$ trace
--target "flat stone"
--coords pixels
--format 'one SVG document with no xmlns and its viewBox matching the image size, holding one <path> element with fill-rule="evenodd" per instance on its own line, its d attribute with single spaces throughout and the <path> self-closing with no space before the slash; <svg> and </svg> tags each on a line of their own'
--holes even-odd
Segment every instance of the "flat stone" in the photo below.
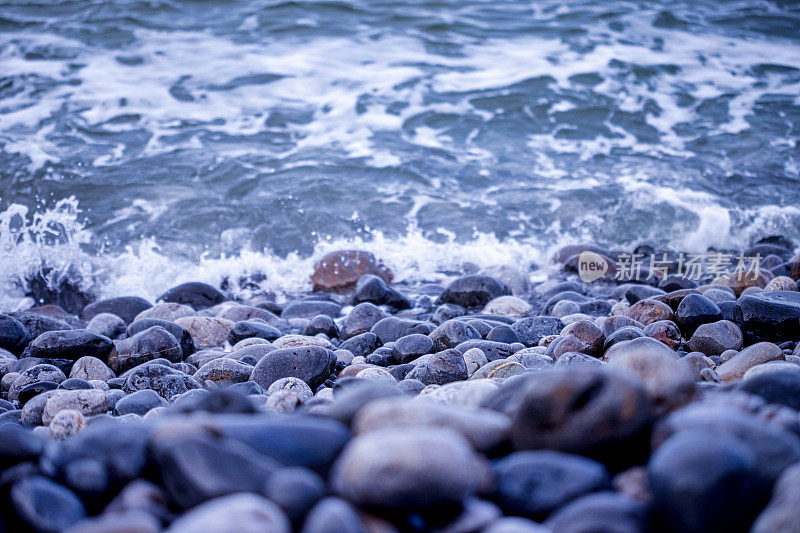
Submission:
<svg viewBox="0 0 800 533">
<path fill-rule="evenodd" d="M 470 380 L 500 378 L 507 378 L 516 375 L 526 373 L 526 368 L 519 363 L 503 359 L 499 359 L 490 362 L 475 371 L 469 378 Z"/>
<path fill-rule="evenodd" d="M 101 336 L 84 329 L 75 330 L 49 331 L 41 334 L 28 345 L 24 354 L 29 357 L 40 358 L 66 359 L 75 360 L 83 356 L 94 356 L 104 361 L 113 347 L 112 341 L 108 337 Z"/>
<path fill-rule="evenodd" d="M 162 530 L 161 525 L 157 519 L 146 512 L 137 510 L 125 512 L 106 512 L 101 515 L 85 519 L 75 524 L 66 530 L 65 533 L 158 533 Z"/>
<path fill-rule="evenodd" d="M 488 475 L 488 464 L 474 452 L 466 439 L 453 430 L 440 428 L 427 428 L 416 430 L 404 428 L 374 431 L 355 437 L 348 445 L 335 463 L 331 476 L 331 484 L 336 492 L 356 505 L 390 508 L 422 507 L 450 502 L 459 502 L 477 492 L 486 482 Z"/>
<path fill-rule="evenodd" d="M 323 315 L 332 318 L 336 318 L 340 316 L 341 312 L 341 306 L 335 302 L 327 301 L 306 300 L 302 301 L 291 302 L 283 307 L 280 317 L 284 319 L 299 318 L 311 319 L 319 315 Z"/>
<path fill-rule="evenodd" d="M 292 529 L 289 520 L 283 512 L 276 504 L 260 495 L 248 493 L 241 493 L 217 498 L 196 507 L 173 522 L 166 533 L 194 533 L 200 531 L 211 533 L 227 533 L 231 531 L 231 525 L 236 523 L 236 531 L 242 533 L 258 533 L 266 531 L 278 533 L 290 533 Z"/>
<path fill-rule="evenodd" d="M 772 291 L 746 295 L 739 298 L 737 305 L 741 309 L 743 322 L 742 329 L 748 342 L 766 341 L 778 342 L 788 340 L 800 340 L 800 292 L 794 291 Z"/>
<path fill-rule="evenodd" d="M 167 407 L 168 403 L 156 392 L 148 389 L 144 389 L 133 393 L 126 396 L 117 401 L 114 407 L 114 413 L 118 416 L 125 415 L 131 413 L 143 416 L 152 409 L 158 407 Z"/>
<path fill-rule="evenodd" d="M 473 380 L 452 382 L 438 387 L 423 390 L 420 396 L 433 400 L 449 404 L 459 405 L 471 408 L 478 408 L 484 400 L 497 390 L 498 386 L 496 382 L 489 379 L 475 379 Z"/>
<path fill-rule="evenodd" d="M 316 346 L 325 348 L 331 350 L 335 349 L 334 345 L 328 340 L 318 337 L 312 337 L 304 335 L 285 335 L 276 340 L 271 344 L 277 349 L 283 349 L 301 347 Z"/>
<path fill-rule="evenodd" d="M 209 285 L 201 282 L 189 282 L 174 287 L 163 294 L 156 300 L 160 301 L 184 304 L 191 307 L 196 310 L 211 307 L 224 301 L 225 297 L 220 291 Z"/>
<path fill-rule="evenodd" d="M 434 330 L 433 326 L 427 323 L 414 320 L 401 319 L 393 316 L 390 316 L 377 322 L 370 330 L 373 333 L 380 339 L 381 343 L 393 342 L 404 336 L 412 334 L 419 334 L 428 335 Z"/>
<path fill-rule="evenodd" d="M 779 347 L 771 343 L 765 342 L 761 342 L 748 347 L 739 352 L 739 353 L 717 367 L 716 371 L 720 378 L 726 382 L 729 382 L 741 379 L 747 370 L 759 364 L 771 361 L 784 360 L 784 355 Z"/>
</svg>

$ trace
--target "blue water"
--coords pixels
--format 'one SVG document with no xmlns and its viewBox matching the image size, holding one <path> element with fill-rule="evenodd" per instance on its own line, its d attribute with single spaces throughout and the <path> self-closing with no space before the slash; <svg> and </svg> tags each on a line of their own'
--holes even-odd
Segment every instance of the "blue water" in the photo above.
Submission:
<svg viewBox="0 0 800 533">
<path fill-rule="evenodd" d="M 228 269 L 267 271 L 274 289 L 307 284 L 308 262 L 328 248 L 351 242 L 374 251 L 407 277 L 427 277 L 469 261 L 483 266 L 540 264 L 558 244 L 585 240 L 618 247 L 646 241 L 687 251 L 743 245 L 760 236 L 778 232 L 800 243 L 800 3 L 761 1 L 403 1 L 1 1 L 0 6 L 0 211 L 0 240 L 7 260 L 0 274 L 9 280 L 34 261 L 73 262 L 103 281 L 106 292 L 154 292 L 184 278 L 220 279 Z"/>
</svg>

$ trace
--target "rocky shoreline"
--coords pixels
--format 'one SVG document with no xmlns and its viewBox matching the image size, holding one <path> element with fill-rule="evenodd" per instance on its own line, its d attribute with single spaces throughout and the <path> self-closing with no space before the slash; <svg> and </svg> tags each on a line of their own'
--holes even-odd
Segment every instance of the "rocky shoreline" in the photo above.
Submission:
<svg viewBox="0 0 800 533">
<path fill-rule="evenodd" d="M 793 242 L 770 236 L 730 256 L 759 257 L 759 269 L 737 270 L 737 263 L 704 260 L 694 276 L 670 274 L 666 267 L 682 267 L 682 254 L 645 247 L 621 252 L 580 245 L 565 247 L 556 256 L 558 270 L 547 282 L 528 287 L 524 274 L 509 269 L 460 275 L 447 284 L 392 285 L 392 271 L 367 252 L 350 250 L 328 253 L 309 275 L 314 291 L 279 304 L 265 294 L 235 301 L 220 287 L 194 282 L 173 287 L 154 302 L 135 296 L 97 300 L 68 286 L 30 285 L 38 306 L 0 313 L 0 531 L 136 532 L 358 532 L 437 531 L 454 533 L 698 531 L 800 531 L 800 293 L 800 264 Z M 635 276 L 620 276 L 632 258 L 641 256 Z M 585 280 L 586 264 L 602 266 Z"/>
</svg>

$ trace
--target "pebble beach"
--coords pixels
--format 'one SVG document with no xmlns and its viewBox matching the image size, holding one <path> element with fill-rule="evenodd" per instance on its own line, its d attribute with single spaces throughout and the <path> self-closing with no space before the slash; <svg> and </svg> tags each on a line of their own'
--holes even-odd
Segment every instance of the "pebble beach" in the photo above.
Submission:
<svg viewBox="0 0 800 533">
<path fill-rule="evenodd" d="M 633 283 L 615 274 L 631 253 L 575 244 L 558 251 L 548 281 L 530 285 L 519 270 L 451 276 L 447 284 L 394 285 L 392 269 L 368 251 L 335 250 L 319 260 L 308 278 L 313 290 L 279 304 L 263 295 L 235 300 L 218 287 L 196 281 L 175 286 L 153 302 L 134 295 L 97 300 L 66 285 L 37 294 L 37 305 L 0 314 L 0 481 L 3 531 L 70 532 L 384 532 L 421 531 L 503 533 L 543 532 L 750 531 L 760 533 L 798 530 L 800 497 L 800 264 L 792 242 L 769 236 L 741 253 L 764 258 L 759 273 L 715 272 L 713 279 L 660 274 L 647 259 L 642 264 L 646 279 Z M 606 262 L 606 274 L 586 283 L 576 270 L 587 253 Z M 673 251 L 651 250 L 661 257 L 678 257 Z"/>
</svg>

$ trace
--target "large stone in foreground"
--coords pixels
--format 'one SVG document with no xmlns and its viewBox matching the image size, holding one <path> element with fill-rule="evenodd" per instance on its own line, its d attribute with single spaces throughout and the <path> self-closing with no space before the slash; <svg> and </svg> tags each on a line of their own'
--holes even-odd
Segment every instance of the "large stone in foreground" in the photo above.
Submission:
<svg viewBox="0 0 800 533">
<path fill-rule="evenodd" d="M 549 449 L 589 456 L 608 463 L 622 462 L 632 464 L 646 456 L 648 447 L 647 438 L 653 415 L 653 406 L 644 388 L 636 381 L 611 371 L 589 368 L 567 368 L 569 369 L 545 370 L 532 375 L 521 387 L 518 407 L 512 418 L 511 440 L 516 449 Z"/>
<path fill-rule="evenodd" d="M 418 428 L 386 429 L 368 433 L 357 437 L 346 447 L 333 467 L 331 483 L 336 492 L 357 505 L 391 508 L 423 507 L 451 502 L 460 502 L 480 489 L 489 477 L 487 462 L 475 453 L 467 441 L 459 434 L 450 429 Z"/>
</svg>

